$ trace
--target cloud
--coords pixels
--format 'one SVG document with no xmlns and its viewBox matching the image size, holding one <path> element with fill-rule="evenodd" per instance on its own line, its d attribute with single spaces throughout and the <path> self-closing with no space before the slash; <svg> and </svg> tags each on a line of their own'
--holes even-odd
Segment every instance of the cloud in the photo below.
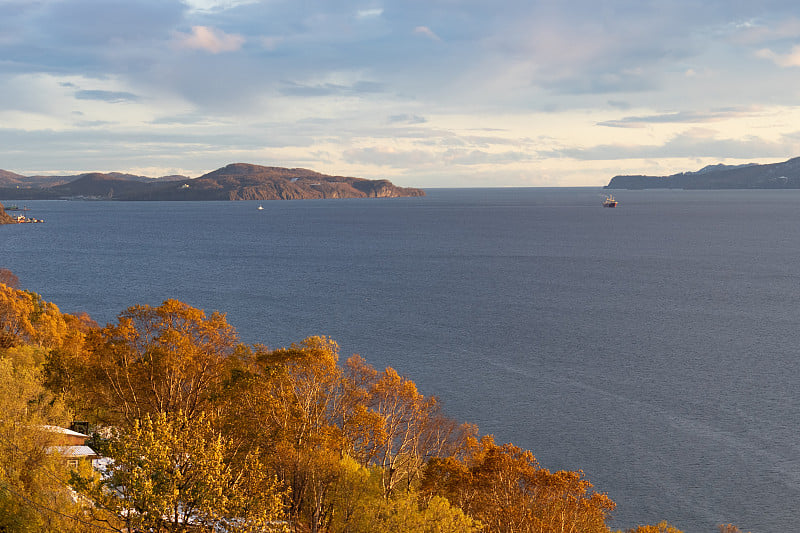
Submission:
<svg viewBox="0 0 800 533">
<path fill-rule="evenodd" d="M 640 128 L 650 124 L 679 123 L 705 123 L 743 117 L 753 114 L 757 110 L 753 109 L 740 109 L 731 108 L 727 109 L 704 111 L 684 111 L 654 115 L 636 116 L 625 117 L 621 119 L 605 121 L 596 124 L 600 126 L 622 128 Z"/>
<path fill-rule="evenodd" d="M 793 16 L 768 23 L 749 20 L 736 25 L 731 37 L 732 41 L 739 44 L 748 45 L 779 41 L 789 39 L 795 39 L 800 37 L 800 19 Z"/>
<path fill-rule="evenodd" d="M 462 149 L 452 148 L 444 150 L 401 149 L 381 146 L 347 150 L 344 155 L 347 161 L 353 163 L 376 165 L 401 169 L 406 169 L 418 167 L 445 166 L 459 165 L 464 166 L 500 165 L 531 160 L 530 154 L 517 151 L 509 151 L 498 153 L 472 149 Z"/>
<path fill-rule="evenodd" d="M 231 52 L 239 50 L 245 42 L 245 38 L 238 34 L 227 34 L 220 30 L 206 26 L 193 26 L 191 33 L 176 32 L 176 42 L 179 47 L 188 49 L 203 50 L 215 54 L 223 52 Z"/>
<path fill-rule="evenodd" d="M 118 103 L 139 101 L 140 97 L 134 94 L 128 92 L 120 91 L 92 90 L 80 90 L 75 92 L 75 98 L 81 100 L 90 100 L 103 101 L 109 103 Z"/>
<path fill-rule="evenodd" d="M 354 95 L 376 93 L 382 93 L 385 89 L 382 84 L 369 81 L 359 81 L 351 85 L 336 84 L 332 83 L 310 84 L 303 84 L 286 81 L 280 90 L 281 94 L 288 96 L 309 97 L 321 97 L 339 95 Z"/>
<path fill-rule="evenodd" d="M 387 147 L 371 147 L 365 148 L 347 150 L 343 155 L 346 161 L 354 163 L 374 165 L 401 168 L 424 166 L 437 162 L 437 158 L 436 154 L 430 151 L 417 149 L 413 150 L 403 150 Z"/>
<path fill-rule="evenodd" d="M 150 121 L 151 124 L 158 125 L 195 125 L 206 124 L 207 120 L 203 116 L 196 114 L 181 114 L 179 115 L 174 115 L 159 117 Z"/>
<path fill-rule="evenodd" d="M 418 115 L 402 114 L 397 115 L 393 115 L 389 117 L 389 123 L 394 124 L 402 123 L 405 124 L 422 124 L 428 121 L 423 117 Z"/>
<path fill-rule="evenodd" d="M 359 19 L 373 18 L 378 17 L 382 15 L 384 10 L 381 8 L 373 8 L 369 9 L 358 10 L 356 13 L 356 17 Z"/>
<path fill-rule="evenodd" d="M 436 41 L 440 41 L 442 39 L 427 26 L 417 26 L 414 30 L 414 34 L 422 35 Z"/>
<path fill-rule="evenodd" d="M 608 100 L 607 103 L 610 107 L 617 109 L 624 110 L 630 109 L 632 107 L 630 103 L 625 101 L 617 100 Z"/>
<path fill-rule="evenodd" d="M 275 51 L 284 39 L 285 38 L 278 36 L 262 36 L 259 40 L 264 49 L 271 51 Z"/>
<path fill-rule="evenodd" d="M 763 59 L 767 59 L 784 68 L 791 67 L 796 67 L 800 66 L 800 45 L 794 45 L 789 53 L 780 54 L 766 48 L 756 52 L 756 56 Z"/>
<path fill-rule="evenodd" d="M 556 150 L 539 154 L 548 157 L 565 157 L 588 161 L 636 159 L 694 158 L 707 157 L 721 159 L 726 159 L 734 157 L 738 159 L 756 158 L 787 158 L 793 156 L 793 141 L 786 137 L 776 141 L 769 141 L 756 136 L 749 136 L 741 138 L 719 138 L 706 130 L 696 129 L 675 136 L 663 144 L 639 145 L 611 144 L 598 145 L 585 148 L 571 148 Z"/>
<path fill-rule="evenodd" d="M 207 11 L 211 12 L 218 11 L 222 11 L 239 6 L 257 2 L 259 0 L 184 0 L 186 4 L 190 6 L 190 8 L 196 11 Z"/>
<path fill-rule="evenodd" d="M 268 155 L 276 161 L 312 166 L 315 154 L 327 153 L 334 163 L 346 151 L 368 166 L 414 169 L 425 164 L 430 176 L 453 165 L 468 165 L 470 173 L 483 162 L 497 161 L 498 168 L 541 169 L 522 156 L 557 146 L 551 157 L 560 161 L 604 157 L 592 147 L 598 144 L 623 158 L 637 154 L 670 157 L 673 152 L 690 153 L 694 141 L 699 152 L 728 149 L 756 155 L 758 141 L 742 137 L 741 144 L 694 134 L 660 144 L 664 134 L 683 128 L 668 126 L 726 121 L 718 134 L 734 137 L 757 133 L 773 139 L 800 121 L 794 66 L 800 66 L 800 14 L 795 0 L 765 0 L 761 2 L 655 2 L 576 0 L 569 3 L 504 0 L 503 6 L 475 0 L 305 0 L 0 0 L 0 84 L 8 97 L 0 100 L 0 117 L 5 128 L 71 130 L 61 141 L 86 139 L 82 146 L 93 147 L 97 138 L 117 146 L 113 156 L 174 152 L 173 167 L 208 151 L 243 157 L 243 142 L 254 152 L 280 146 Z M 768 156 L 787 147 L 765 142 L 761 146 Z M 142 132 L 141 139 L 115 138 L 114 132 Z M 656 124 L 649 141 L 634 129 Z M 163 149 L 147 136 L 155 131 L 165 135 Z M 628 146 L 624 143 L 652 143 L 647 147 Z M 61 156 L 70 158 L 73 150 L 60 150 Z M 84 157 L 97 157 L 96 151 L 86 150 Z"/>
<path fill-rule="evenodd" d="M 490 165 L 501 165 L 523 161 L 528 161 L 532 160 L 531 154 L 518 151 L 508 151 L 500 153 L 489 152 L 480 150 L 449 150 L 443 154 L 443 158 L 447 163 L 467 166 Z"/>
<path fill-rule="evenodd" d="M 57 44 L 71 48 L 76 52 L 86 46 L 98 45 L 103 43 L 118 46 L 124 43 L 128 45 L 163 38 L 173 26 L 181 20 L 186 7 L 180 0 L 71 0 L 67 2 L 30 2 L 38 5 L 29 15 L 28 24 L 35 24 L 42 30 L 42 34 L 30 33 L 29 38 L 42 38 L 41 44 L 46 46 Z"/>
</svg>

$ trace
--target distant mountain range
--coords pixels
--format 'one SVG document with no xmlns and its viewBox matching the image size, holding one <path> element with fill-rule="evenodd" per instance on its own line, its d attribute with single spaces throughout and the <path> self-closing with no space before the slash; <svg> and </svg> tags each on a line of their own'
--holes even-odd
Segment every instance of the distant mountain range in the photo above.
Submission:
<svg viewBox="0 0 800 533">
<path fill-rule="evenodd" d="M 370 180 L 359 178 L 327 175 L 305 169 L 292 169 L 235 163 L 193 179 L 183 176 L 168 176 L 157 178 L 118 173 L 89 173 L 71 176 L 23 176 L 0 169 L 0 200 L 64 199 L 97 199 L 139 201 L 192 200 L 272 200 L 425 196 L 422 189 L 397 187 L 387 180 Z"/>
<path fill-rule="evenodd" d="M 800 158 L 794 158 L 784 162 L 764 165 L 752 164 L 732 166 L 719 164 L 708 166 L 694 172 L 687 172 L 666 176 L 622 175 L 613 177 L 605 189 L 652 189 L 656 188 L 667 189 L 800 189 Z"/>
</svg>

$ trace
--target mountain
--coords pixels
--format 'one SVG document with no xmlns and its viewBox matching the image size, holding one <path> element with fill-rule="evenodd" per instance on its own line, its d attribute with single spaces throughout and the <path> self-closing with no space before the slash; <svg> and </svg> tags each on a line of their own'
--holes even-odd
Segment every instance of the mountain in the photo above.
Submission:
<svg viewBox="0 0 800 533">
<path fill-rule="evenodd" d="M 28 177 L 4 170 L 0 170 L 0 187 L 37 187 L 54 185 L 66 181 L 64 177 L 54 176 L 34 176 Z"/>
<path fill-rule="evenodd" d="M 8 171 L 4 170 L 0 170 L 0 184 L 6 185 L 7 184 L 18 183 L 19 180 L 25 178 L 24 176 Z"/>
<path fill-rule="evenodd" d="M 25 176 L 4 170 L 0 170 L 0 188 L 46 188 L 69 183 L 84 177 L 98 173 L 86 173 L 74 175 L 42 176 L 44 175 Z M 189 179 L 185 176 L 166 176 L 158 178 L 152 178 L 144 176 L 114 172 L 105 175 L 111 177 L 133 181 L 150 182 L 156 179 L 163 181 L 172 181 Z"/>
<path fill-rule="evenodd" d="M 49 186 L 37 187 L 26 185 L 24 176 L 19 179 L 20 183 L 14 187 L 0 188 L 0 198 L 17 200 L 32 199 L 84 198 L 126 200 L 262 200 L 425 196 L 421 189 L 395 187 L 389 180 L 370 180 L 359 178 L 327 175 L 305 169 L 293 169 L 237 163 L 219 169 L 194 179 L 178 176 L 170 176 L 156 179 L 117 173 L 91 173 L 79 175 L 70 180 Z"/>
<path fill-rule="evenodd" d="M 687 172 L 666 176 L 622 175 L 613 177 L 605 189 L 651 189 L 655 188 L 680 189 L 800 189 L 800 158 L 794 158 L 784 162 L 771 164 L 751 164 L 731 166 L 725 165 L 712 165 L 695 172 Z"/>
</svg>

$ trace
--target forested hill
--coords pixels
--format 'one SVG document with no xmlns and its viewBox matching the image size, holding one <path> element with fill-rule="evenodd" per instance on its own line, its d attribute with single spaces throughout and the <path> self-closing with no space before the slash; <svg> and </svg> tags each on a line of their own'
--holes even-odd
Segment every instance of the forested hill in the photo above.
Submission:
<svg viewBox="0 0 800 533">
<path fill-rule="evenodd" d="M 708 166 L 698 171 L 681 173 L 668 176 L 622 175 L 613 177 L 605 189 L 651 189 L 656 188 L 671 189 L 800 189 L 800 158 L 794 158 L 784 162 L 764 165 L 752 164 L 736 166 L 718 165 Z"/>
<path fill-rule="evenodd" d="M 370 180 L 352 177 L 332 176 L 305 169 L 294 169 L 237 163 L 229 165 L 194 179 L 178 176 L 151 178 L 115 173 L 89 173 L 62 179 L 51 178 L 43 182 L 40 177 L 26 177 L 0 170 L 0 198 L 19 200 L 77 198 L 124 200 L 269 200 L 424 196 L 422 189 L 397 187 L 387 180 Z"/>
</svg>

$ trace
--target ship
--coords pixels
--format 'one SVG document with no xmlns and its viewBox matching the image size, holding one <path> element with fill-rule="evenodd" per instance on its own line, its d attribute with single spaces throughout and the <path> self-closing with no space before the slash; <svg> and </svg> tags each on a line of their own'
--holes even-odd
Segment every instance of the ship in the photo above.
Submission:
<svg viewBox="0 0 800 533">
<path fill-rule="evenodd" d="M 609 195 L 604 201 L 602 205 L 605 207 L 609 208 L 613 208 L 617 207 L 618 203 L 616 199 L 612 196 L 614 195 Z"/>
</svg>

